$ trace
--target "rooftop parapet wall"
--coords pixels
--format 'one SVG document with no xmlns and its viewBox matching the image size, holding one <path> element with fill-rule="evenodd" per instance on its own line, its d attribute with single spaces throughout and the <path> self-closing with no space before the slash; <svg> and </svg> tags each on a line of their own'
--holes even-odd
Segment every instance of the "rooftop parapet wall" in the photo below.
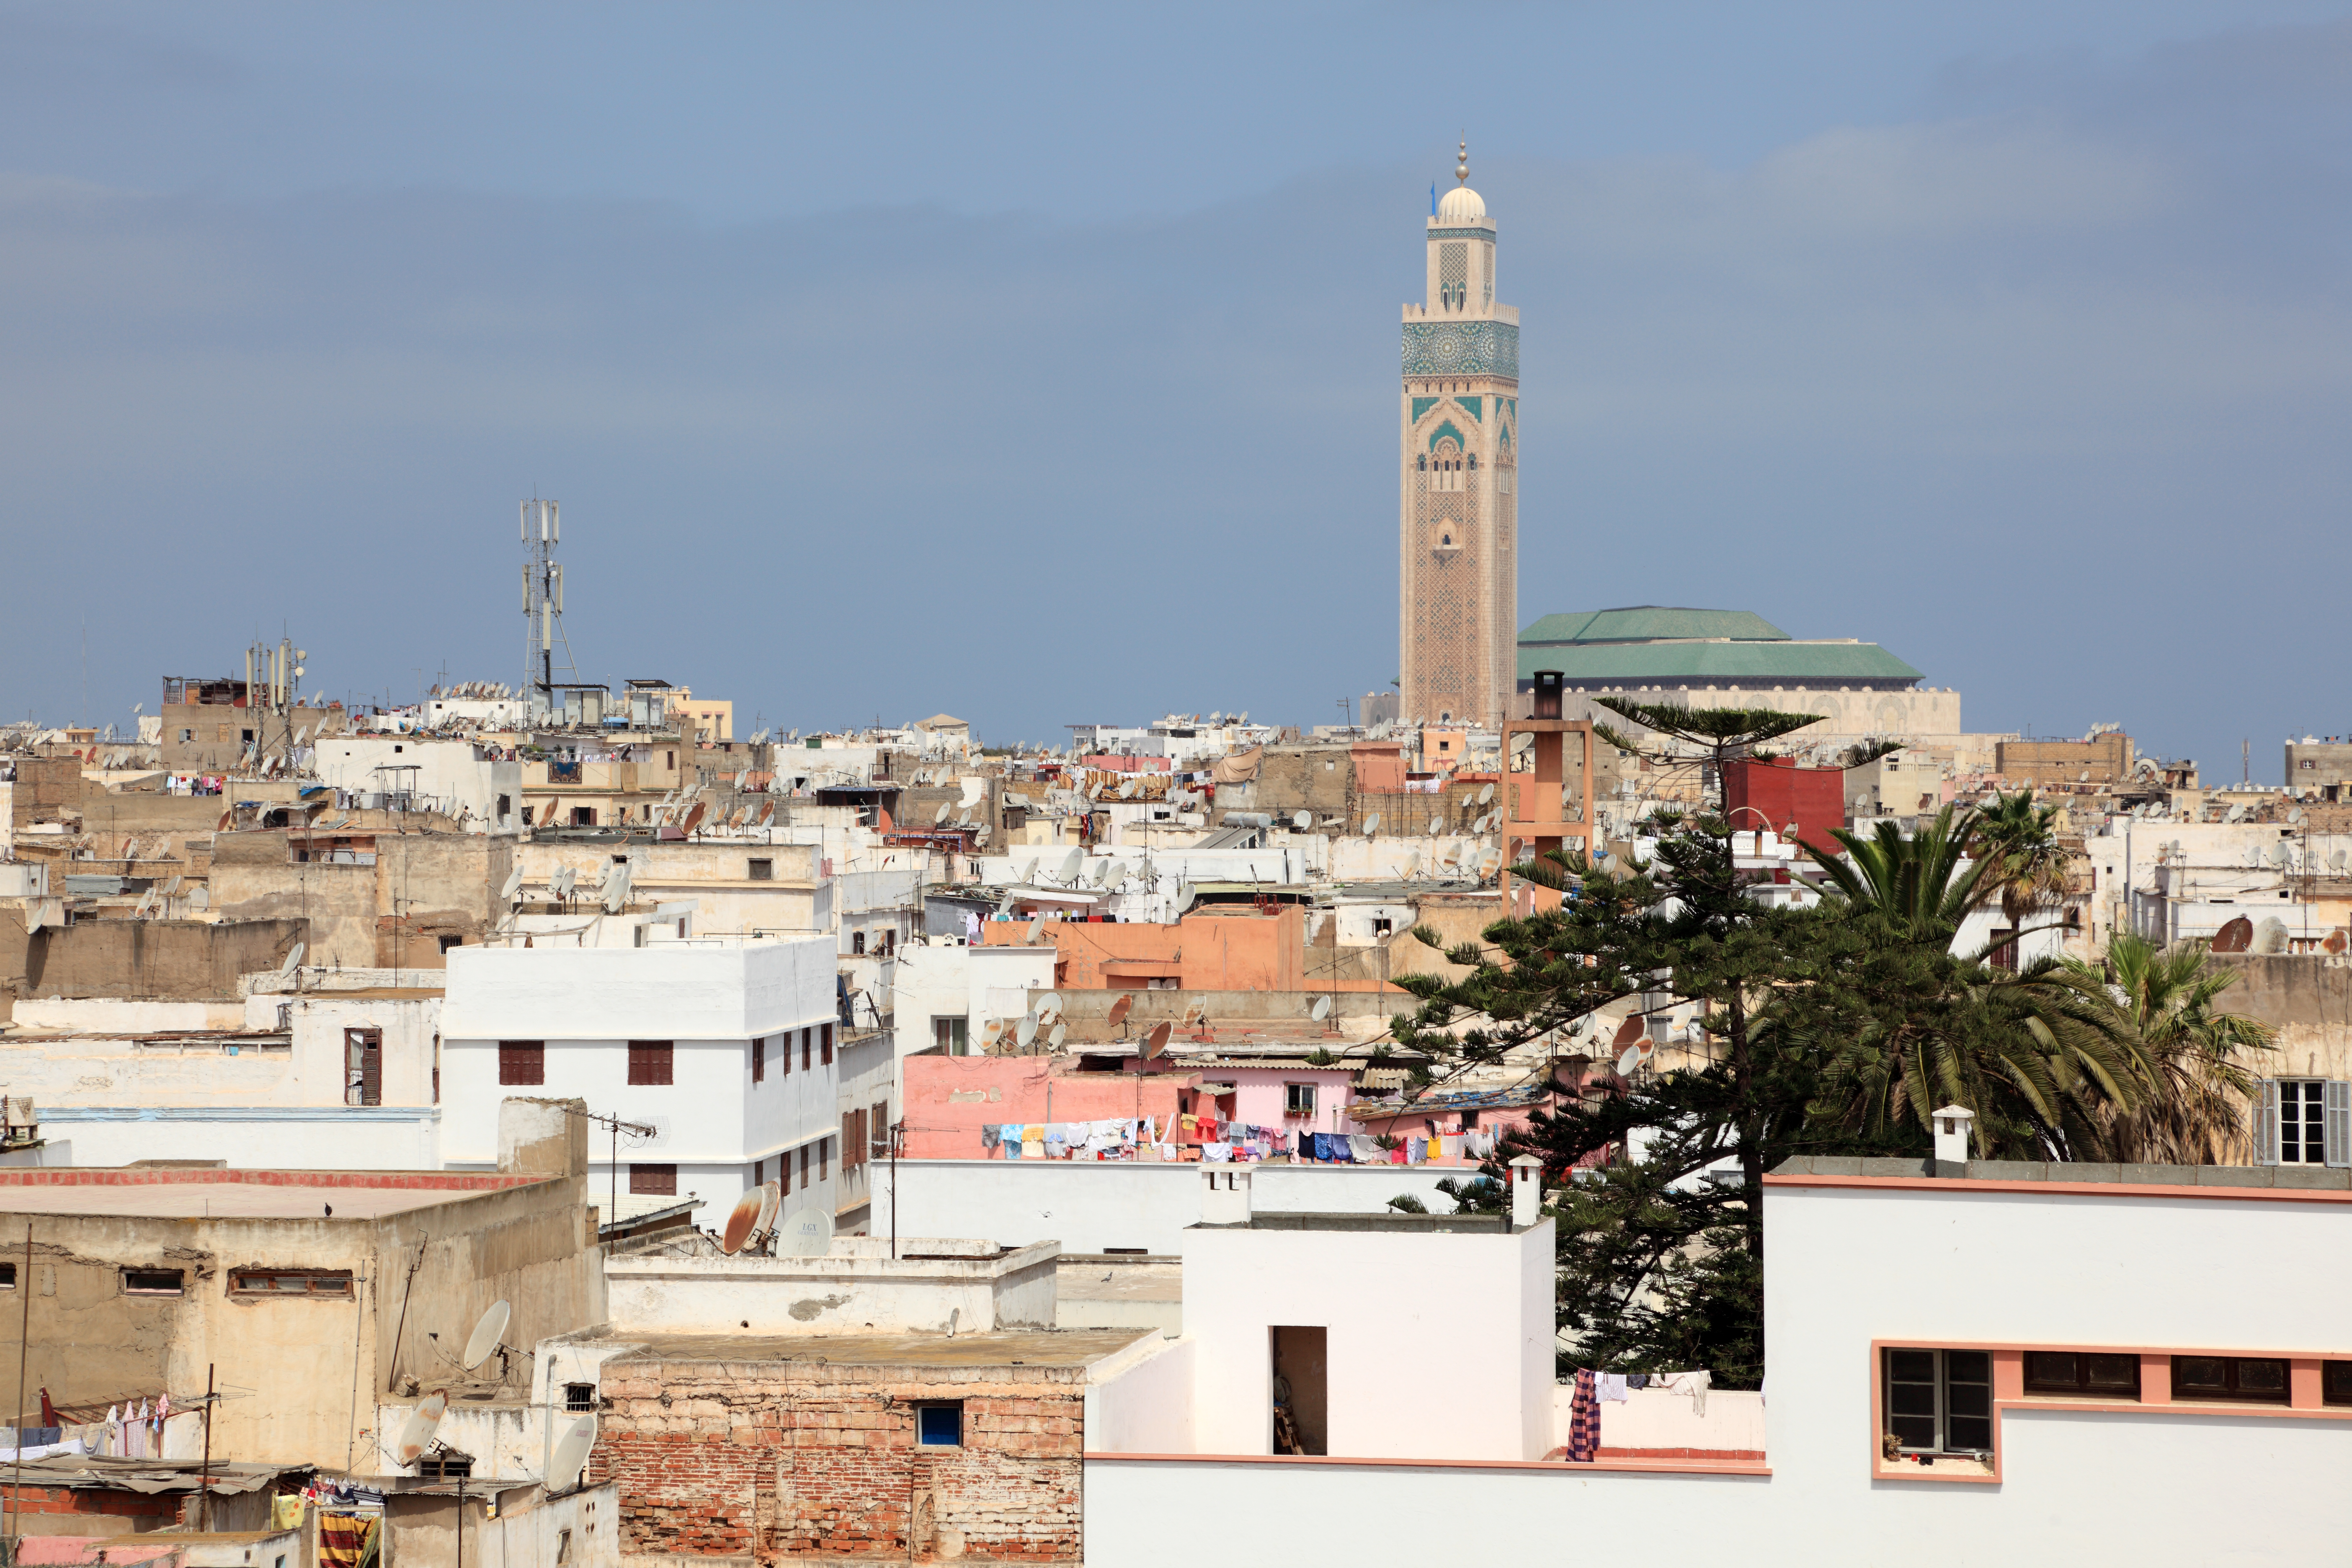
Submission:
<svg viewBox="0 0 2352 1568">
<path fill-rule="evenodd" d="M 606 1283 L 616 1331 L 623 1333 L 720 1333 L 731 1331 L 813 1336 L 929 1331 L 963 1333 L 1052 1327 L 1055 1317 L 1057 1242 L 1046 1241 L 1010 1250 L 966 1239 L 900 1237 L 894 1260 L 887 1238 L 840 1238 L 824 1257 L 617 1258 L 606 1264 Z"/>
</svg>

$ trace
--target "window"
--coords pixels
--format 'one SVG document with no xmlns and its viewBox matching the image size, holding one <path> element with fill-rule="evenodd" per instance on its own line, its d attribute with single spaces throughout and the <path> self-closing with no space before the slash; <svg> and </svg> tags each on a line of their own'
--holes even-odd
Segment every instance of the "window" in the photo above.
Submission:
<svg viewBox="0 0 2352 1568">
<path fill-rule="evenodd" d="M 633 1040 L 628 1043 L 627 1082 L 633 1086 L 667 1086 L 673 1084 L 673 1043 L 668 1041 L 644 1041 Z"/>
<path fill-rule="evenodd" d="M 453 949 L 462 945 L 462 935 L 446 934 L 437 937 L 439 952 L 445 954 Z"/>
<path fill-rule="evenodd" d="M 936 1047 L 946 1056 L 962 1056 L 968 1054 L 968 1022 L 966 1018 L 940 1016 L 932 1019 Z"/>
<path fill-rule="evenodd" d="M 1885 1353 L 1885 1426 L 1903 1451 L 1917 1453 L 1989 1453 L 1993 1447 L 1990 1352 L 1918 1349 L 1888 1349 Z"/>
<path fill-rule="evenodd" d="M 2172 1358 L 2172 1394 L 2177 1399 L 2211 1399 L 2235 1402 L 2286 1404 L 2288 1400 L 2288 1363 L 2283 1359 L 2201 1356 L 2176 1356 Z"/>
<path fill-rule="evenodd" d="M 571 810 L 571 825 L 574 826 L 596 826 L 596 813 L 593 807 L 575 806 Z"/>
<path fill-rule="evenodd" d="M 858 1123 L 864 1113 L 862 1110 L 854 1110 L 843 1114 L 840 1120 L 840 1132 L 843 1152 L 843 1163 L 845 1173 L 856 1167 L 858 1152 L 862 1141 L 858 1134 Z"/>
<path fill-rule="evenodd" d="M 567 1412 L 591 1412 L 597 1408 L 596 1384 L 590 1383 L 567 1383 L 564 1386 L 564 1407 Z"/>
<path fill-rule="evenodd" d="M 1316 1112 L 1316 1086 L 1311 1083 L 1289 1083 L 1285 1085 L 1286 1100 L 1285 1112 L 1286 1116 L 1313 1116 Z"/>
<path fill-rule="evenodd" d="M 789 1195 L 793 1190 L 791 1153 L 787 1152 L 778 1157 L 778 1183 L 781 1194 Z"/>
<path fill-rule="evenodd" d="M 864 955 L 866 951 L 866 934 L 862 929 L 852 932 L 852 952 L 854 955 Z"/>
<path fill-rule="evenodd" d="M 13 1289 L 16 1283 L 16 1265 L 11 1262 L 0 1265 L 0 1289 Z"/>
<path fill-rule="evenodd" d="M 800 1173 L 802 1188 L 805 1191 L 811 1184 L 810 1174 L 813 1149 L 808 1145 L 803 1145 L 800 1151 Z"/>
<path fill-rule="evenodd" d="M 803 1028 L 801 1032 L 801 1065 L 803 1070 L 811 1069 L 814 1046 L 814 1028 Z"/>
<path fill-rule="evenodd" d="M 229 1291 L 236 1296 L 302 1297 L 349 1300 L 353 1295 L 352 1276 L 349 1271 L 247 1269 L 231 1271 Z"/>
<path fill-rule="evenodd" d="M 751 1080 L 756 1084 L 764 1080 L 765 1071 L 765 1037 L 754 1037 L 751 1043 Z"/>
<path fill-rule="evenodd" d="M 869 1134 L 868 1155 L 883 1156 L 888 1153 L 888 1124 L 887 1103 L 886 1100 L 877 1101 L 872 1108 L 868 1123 Z"/>
<path fill-rule="evenodd" d="M 499 1081 L 501 1086 L 536 1086 L 544 1084 L 544 1044 L 538 1041 L 500 1041 L 499 1045 Z"/>
<path fill-rule="evenodd" d="M 2084 1398 L 2116 1397 L 2135 1400 L 2139 1397 L 2139 1358 L 2134 1353 L 2055 1352 L 2028 1352 L 2024 1357 L 2024 1386 L 2026 1393 Z"/>
<path fill-rule="evenodd" d="M 122 1289 L 125 1294 L 139 1295 L 165 1295 L 177 1296 L 184 1293 L 184 1271 L 178 1269 L 142 1269 L 125 1268 L 122 1272 Z"/>
<path fill-rule="evenodd" d="M 917 1406 L 918 1430 L 918 1445 L 927 1447 L 961 1447 L 962 1405 L 961 1402 L 924 1405 Z"/>
<path fill-rule="evenodd" d="M 445 1450 L 437 1454 L 428 1453 L 420 1457 L 417 1462 L 417 1475 L 420 1479 L 454 1479 L 471 1477 L 472 1458 L 451 1450 Z"/>
<path fill-rule="evenodd" d="M 820 1139 L 817 1145 L 818 1180 L 823 1181 L 828 1179 L 831 1139 Z"/>
<path fill-rule="evenodd" d="M 501 794 L 497 798 L 497 815 L 502 820 L 511 816 L 513 811 L 510 795 Z"/>
<path fill-rule="evenodd" d="M 194 730 L 190 728 L 182 728 L 179 732 L 179 741 L 184 744 L 194 742 Z"/>
<path fill-rule="evenodd" d="M 629 1189 L 634 1195 L 676 1196 L 677 1193 L 677 1168 L 675 1163 L 632 1163 L 629 1167 Z"/>
<path fill-rule="evenodd" d="M 378 1106 L 382 1104 L 381 1030 L 370 1028 L 348 1028 L 344 1031 L 346 1056 L 346 1106 Z"/>
<path fill-rule="evenodd" d="M 749 860 L 748 879 L 758 881 L 769 881 L 773 879 L 773 862 L 772 858 L 755 858 Z"/>
<path fill-rule="evenodd" d="M 830 1065 L 834 1062 L 835 1024 L 829 1023 L 821 1026 L 822 1040 L 821 1054 L 821 1062 L 824 1065 Z"/>
<path fill-rule="evenodd" d="M 530 826 L 534 825 L 535 808 L 527 805 L 521 811 L 521 821 L 523 826 Z"/>
<path fill-rule="evenodd" d="M 2256 1119 L 2256 1164 L 2323 1164 L 2340 1167 L 2352 1164 L 2352 1083 L 2342 1080 L 2287 1079 L 2263 1081 Z"/>
<path fill-rule="evenodd" d="M 2323 1401 L 2329 1405 L 2352 1405 L 2352 1362 L 2330 1361 L 2323 1363 Z"/>
</svg>

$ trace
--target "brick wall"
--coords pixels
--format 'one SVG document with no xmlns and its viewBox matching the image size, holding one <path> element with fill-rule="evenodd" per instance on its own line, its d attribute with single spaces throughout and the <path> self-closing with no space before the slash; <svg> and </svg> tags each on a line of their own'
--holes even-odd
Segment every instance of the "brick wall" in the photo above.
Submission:
<svg viewBox="0 0 2352 1568">
<path fill-rule="evenodd" d="M 979 1563 L 1075 1563 L 1080 1561 L 1084 1370 L 1066 1367 L 877 1367 L 796 1363 L 608 1363 L 604 1390 L 612 1402 L 592 1462 L 591 1479 L 619 1482 L 625 1554 L 894 1561 L 950 1557 Z M 962 1400 L 963 1446 L 920 1448 L 915 1442 L 916 1402 Z"/>
</svg>

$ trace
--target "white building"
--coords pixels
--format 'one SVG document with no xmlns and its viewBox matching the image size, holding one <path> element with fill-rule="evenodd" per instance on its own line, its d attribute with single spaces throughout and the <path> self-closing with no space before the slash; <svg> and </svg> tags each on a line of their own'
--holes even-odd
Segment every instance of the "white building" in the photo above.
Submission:
<svg viewBox="0 0 2352 1568">
<path fill-rule="evenodd" d="M 2335 1241 L 2352 1216 L 2352 1171 L 1966 1163 L 1958 1177 L 1929 1176 L 1919 1161 L 1794 1161 L 1765 1178 L 1769 1379 L 1757 1454 L 1754 1399 L 1709 1402 L 1732 1441 L 1612 1456 L 1612 1431 L 1661 1430 L 1601 1402 L 1598 1458 L 1465 1457 L 1455 1434 L 1461 1411 L 1532 1408 L 1538 1390 L 1498 1388 L 1514 1375 L 1551 1387 L 1549 1365 L 1504 1368 L 1489 1344 L 1505 1284 L 1488 1283 L 1486 1313 L 1418 1328 L 1400 1322 L 1400 1294 L 1453 1301 L 1452 1274 L 1375 1227 L 1314 1237 L 1316 1252 L 1269 1253 L 1257 1273 L 1221 1259 L 1215 1293 L 1192 1260 L 1258 1229 L 1188 1232 L 1184 1341 L 1090 1393 L 1085 1501 L 1087 1557 L 1142 1568 L 1193 1563 L 1201 1549 L 1168 1522 L 1213 1495 L 1221 1529 L 1243 1540 L 1288 1538 L 1307 1520 L 1318 1554 L 1346 1562 L 1424 1562 L 1465 1545 L 1500 1562 L 1630 1561 L 1658 1555 L 1662 1539 L 1766 1565 L 1972 1565 L 1990 1562 L 2175 1564 L 2338 1561 L 2342 1529 L 2323 1506 L 2352 1458 L 2352 1335 L 2341 1306 L 2352 1259 Z M 1326 1332 L 1329 1454 L 1308 1461 L 1273 1452 L 1265 1404 L 1283 1330 Z M 1380 1414 L 1344 1426 L 1339 1412 L 1378 1403 Z M 2190 1477 L 2219 1484 L 2227 1501 L 2210 1505 Z"/>
<path fill-rule="evenodd" d="M 786 1215 L 811 1205 L 832 1215 L 840 1161 L 833 938 L 778 939 L 693 938 L 635 947 L 454 949 L 444 1008 L 444 1154 L 453 1169 L 494 1164 L 498 1101 L 520 1089 L 551 1098 L 579 1097 L 592 1111 L 652 1129 L 650 1136 L 592 1128 L 592 1191 L 700 1197 L 703 1224 L 719 1225 L 743 1192 L 767 1179 L 783 1183 Z"/>
<path fill-rule="evenodd" d="M 894 969 L 892 1002 L 898 1057 L 938 1047 L 947 1055 L 978 1054 L 984 1026 L 990 1019 L 1017 1019 L 1028 1011 L 1033 992 L 1052 989 L 1057 950 L 1050 945 L 971 946 L 937 938 L 899 949 Z"/>
<path fill-rule="evenodd" d="M 456 819 L 469 832 L 510 834 L 519 830 L 522 776 L 520 762 L 490 758 L 472 741 L 383 735 L 323 736 L 316 742 L 314 767 L 320 781 L 358 795 L 405 796 L 408 810 L 437 810 Z"/>
</svg>

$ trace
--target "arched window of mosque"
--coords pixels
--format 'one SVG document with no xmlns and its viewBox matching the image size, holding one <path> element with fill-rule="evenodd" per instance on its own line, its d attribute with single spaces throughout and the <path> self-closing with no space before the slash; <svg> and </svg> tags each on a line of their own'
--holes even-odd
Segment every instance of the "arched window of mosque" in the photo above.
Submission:
<svg viewBox="0 0 2352 1568">
<path fill-rule="evenodd" d="M 1467 465 L 1470 470 L 1475 471 L 1477 466 L 1475 454 L 1471 454 L 1467 459 Z"/>
<path fill-rule="evenodd" d="M 1419 471 L 1426 472 L 1428 466 L 1428 460 L 1425 455 L 1416 458 L 1416 467 Z"/>
</svg>

